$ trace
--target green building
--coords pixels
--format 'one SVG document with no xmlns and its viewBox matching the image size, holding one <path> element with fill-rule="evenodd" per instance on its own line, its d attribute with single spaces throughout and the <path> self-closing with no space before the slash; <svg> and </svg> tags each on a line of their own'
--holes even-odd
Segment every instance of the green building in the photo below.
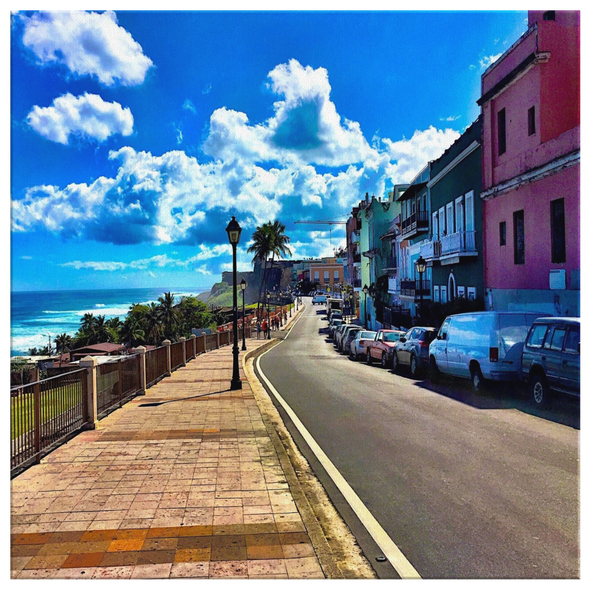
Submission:
<svg viewBox="0 0 590 590">
<path fill-rule="evenodd" d="M 484 279 L 482 226 L 481 177 L 481 120 L 479 117 L 438 159 L 430 163 L 430 178 L 428 182 L 430 197 L 430 238 L 421 244 L 420 253 L 430 269 L 430 292 L 433 302 L 447 303 L 459 297 L 475 300 L 483 299 Z"/>
</svg>

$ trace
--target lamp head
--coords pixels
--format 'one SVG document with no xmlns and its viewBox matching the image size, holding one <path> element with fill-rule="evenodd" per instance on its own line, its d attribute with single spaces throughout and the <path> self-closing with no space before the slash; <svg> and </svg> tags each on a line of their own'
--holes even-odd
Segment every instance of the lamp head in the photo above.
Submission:
<svg viewBox="0 0 590 590">
<path fill-rule="evenodd" d="M 235 216 L 232 216 L 231 220 L 226 228 L 226 232 L 227 232 L 230 244 L 235 245 L 239 243 L 241 231 L 242 231 L 240 226 L 238 222 L 236 221 Z"/>
</svg>

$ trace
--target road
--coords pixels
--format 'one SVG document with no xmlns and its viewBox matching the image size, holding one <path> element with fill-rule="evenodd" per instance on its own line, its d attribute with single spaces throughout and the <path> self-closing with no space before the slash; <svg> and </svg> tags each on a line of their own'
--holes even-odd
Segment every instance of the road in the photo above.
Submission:
<svg viewBox="0 0 590 590">
<path fill-rule="evenodd" d="M 406 375 L 351 360 L 337 353 L 327 338 L 324 306 L 311 306 L 311 300 L 286 339 L 260 358 L 260 368 L 374 517 L 422 578 L 436 579 L 479 578 L 579 578 L 579 404 L 564 400 L 555 410 L 541 414 L 516 390 L 499 386 L 475 395 L 467 382 L 449 381 L 433 386 L 427 378 L 415 380 Z M 396 577 L 396 573 L 375 563 L 376 548 L 298 433 L 292 433 L 380 577 Z"/>
</svg>

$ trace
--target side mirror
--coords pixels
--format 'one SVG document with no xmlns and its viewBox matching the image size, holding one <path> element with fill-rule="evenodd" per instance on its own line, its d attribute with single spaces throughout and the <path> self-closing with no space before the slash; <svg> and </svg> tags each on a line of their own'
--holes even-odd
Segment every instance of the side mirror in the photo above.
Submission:
<svg viewBox="0 0 590 590">
<path fill-rule="evenodd" d="M 406 339 L 405 336 L 401 336 L 403 337 L 400 337 L 400 342 L 404 343 L 405 341 L 406 343 Z"/>
</svg>

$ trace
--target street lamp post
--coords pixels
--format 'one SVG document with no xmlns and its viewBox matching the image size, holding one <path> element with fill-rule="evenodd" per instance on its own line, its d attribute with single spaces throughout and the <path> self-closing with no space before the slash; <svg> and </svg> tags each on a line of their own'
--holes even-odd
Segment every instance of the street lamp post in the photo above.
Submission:
<svg viewBox="0 0 590 590">
<path fill-rule="evenodd" d="M 247 284 L 243 277 L 240 286 L 242 297 L 242 329 L 243 327 L 242 350 L 244 351 L 246 350 L 245 335 L 246 320 L 245 311 L 245 292 Z"/>
<path fill-rule="evenodd" d="M 421 255 L 416 262 L 416 270 L 420 276 L 420 316 L 422 316 L 423 296 L 423 275 L 426 269 L 426 262 Z"/>
<path fill-rule="evenodd" d="M 233 328 L 234 337 L 233 340 L 233 370 L 230 390 L 238 390 L 242 389 L 242 383 L 239 377 L 239 363 L 238 358 L 239 354 L 238 343 L 237 310 L 237 256 L 236 251 L 239 241 L 241 232 L 241 228 L 235 218 L 233 215 L 226 229 L 230 243 L 232 247 L 233 257 L 233 313 L 234 311 Z"/>
<path fill-rule="evenodd" d="M 363 287 L 362 291 L 364 294 L 364 318 L 365 328 L 368 329 L 367 320 L 367 294 L 369 290 L 365 283 Z"/>
</svg>

